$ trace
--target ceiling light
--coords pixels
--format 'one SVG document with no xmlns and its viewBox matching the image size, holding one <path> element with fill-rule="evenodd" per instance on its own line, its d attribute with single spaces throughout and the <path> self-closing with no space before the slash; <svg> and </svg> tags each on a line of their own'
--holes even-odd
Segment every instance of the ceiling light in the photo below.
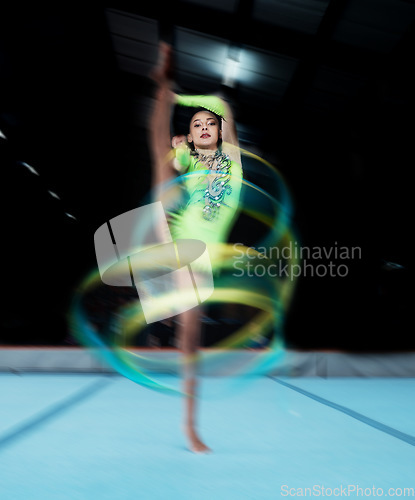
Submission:
<svg viewBox="0 0 415 500">
<path fill-rule="evenodd" d="M 240 62 L 236 58 L 232 57 L 228 57 L 225 61 L 224 73 L 223 75 L 222 84 L 229 87 L 234 87 L 236 83 L 238 72 Z"/>
</svg>

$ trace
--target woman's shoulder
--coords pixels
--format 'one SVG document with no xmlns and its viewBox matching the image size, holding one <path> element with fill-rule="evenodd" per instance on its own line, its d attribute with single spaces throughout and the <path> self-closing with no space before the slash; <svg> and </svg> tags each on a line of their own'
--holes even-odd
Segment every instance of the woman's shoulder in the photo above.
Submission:
<svg viewBox="0 0 415 500">
<path fill-rule="evenodd" d="M 241 153 L 241 151 L 239 147 L 235 145 L 225 142 L 227 143 L 223 143 L 222 147 L 222 151 L 230 158 L 231 162 L 240 168 L 242 168 Z"/>
</svg>

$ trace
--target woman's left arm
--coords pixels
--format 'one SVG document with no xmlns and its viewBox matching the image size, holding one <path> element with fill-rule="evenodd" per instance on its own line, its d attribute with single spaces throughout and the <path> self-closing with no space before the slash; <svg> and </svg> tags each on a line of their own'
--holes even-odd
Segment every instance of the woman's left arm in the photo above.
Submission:
<svg viewBox="0 0 415 500">
<path fill-rule="evenodd" d="M 224 115 L 222 119 L 222 150 L 230 156 L 231 160 L 236 162 L 241 166 L 241 157 L 237 132 L 236 126 L 232 110 L 228 103 L 222 99 L 222 101 L 225 111 Z"/>
</svg>

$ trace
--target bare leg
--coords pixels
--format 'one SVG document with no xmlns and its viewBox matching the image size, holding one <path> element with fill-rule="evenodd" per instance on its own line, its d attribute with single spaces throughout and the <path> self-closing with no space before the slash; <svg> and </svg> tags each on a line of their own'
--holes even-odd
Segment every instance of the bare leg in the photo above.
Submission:
<svg viewBox="0 0 415 500">
<path fill-rule="evenodd" d="M 175 195 L 171 191 L 165 195 L 162 189 L 156 189 L 177 174 L 171 156 L 170 121 L 172 106 L 175 102 L 175 96 L 171 89 L 171 75 L 173 67 L 172 60 L 172 48 L 164 43 L 160 43 L 159 61 L 151 76 L 157 85 L 157 90 L 155 96 L 155 106 L 150 120 L 149 127 L 150 150 L 152 155 L 153 177 L 153 185 L 156 199 L 165 202 L 165 208 L 170 206 L 170 200 Z M 196 430 L 196 389 L 197 385 L 196 374 L 196 355 L 200 337 L 201 324 L 199 308 L 195 308 L 180 314 L 179 319 L 180 323 L 178 328 L 179 340 L 184 356 L 184 379 L 185 405 L 185 432 L 189 442 L 189 446 L 192 451 L 199 453 L 205 453 L 211 450 L 200 440 Z M 174 146 L 178 145 L 180 140 L 176 139 Z M 161 234 L 161 241 L 165 241 L 163 234 Z"/>
<path fill-rule="evenodd" d="M 197 368 L 197 349 L 200 341 L 201 321 L 201 312 L 199 308 L 195 308 L 180 314 L 180 323 L 179 334 L 181 348 L 184 356 L 184 379 L 185 405 L 185 415 L 184 430 L 189 443 L 190 450 L 196 453 L 207 453 L 211 451 L 201 440 L 198 435 L 196 428 L 197 380 L 197 376 L 196 372 Z"/>
</svg>

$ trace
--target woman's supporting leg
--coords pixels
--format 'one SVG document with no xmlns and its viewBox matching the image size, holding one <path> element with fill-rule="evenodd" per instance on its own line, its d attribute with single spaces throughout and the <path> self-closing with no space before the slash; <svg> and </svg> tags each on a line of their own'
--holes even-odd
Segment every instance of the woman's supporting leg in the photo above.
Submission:
<svg viewBox="0 0 415 500">
<path fill-rule="evenodd" d="M 199 437 L 197 430 L 196 418 L 197 410 L 197 354 L 200 341 L 201 331 L 201 311 L 199 307 L 181 313 L 179 317 L 179 332 L 180 346 L 184 356 L 183 367 L 185 402 L 185 418 L 184 425 L 185 433 L 189 442 L 189 447 L 191 451 L 198 453 L 206 453 L 211 451 L 202 441 Z"/>
</svg>

